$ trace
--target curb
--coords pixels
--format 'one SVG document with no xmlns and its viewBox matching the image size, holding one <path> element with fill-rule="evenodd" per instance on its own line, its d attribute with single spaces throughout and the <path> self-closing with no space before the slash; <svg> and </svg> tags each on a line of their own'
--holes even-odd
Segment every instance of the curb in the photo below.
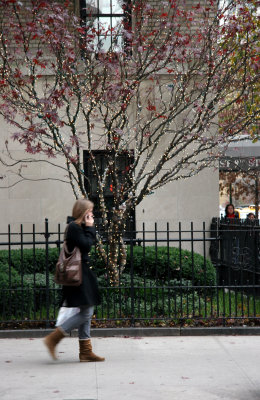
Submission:
<svg viewBox="0 0 260 400">
<path fill-rule="evenodd" d="M 181 330 L 181 336 L 200 336 L 221 335 L 260 335 L 260 327 L 253 327 L 243 326 L 241 327 L 219 327 L 197 328 L 180 328 Z"/>
<path fill-rule="evenodd" d="M 187 327 L 183 328 L 144 328 L 140 327 L 120 328 L 93 328 L 91 331 L 91 337 L 151 337 L 174 336 L 200 336 L 223 335 L 260 335 L 260 327 L 249 327 L 246 326 L 242 327 L 224 327 L 192 328 Z M 52 331 L 54 329 L 31 329 L 29 330 L 0 330 L 0 339 L 13 338 L 42 338 Z M 72 337 L 77 337 L 77 331 L 73 331 L 71 334 Z"/>
</svg>

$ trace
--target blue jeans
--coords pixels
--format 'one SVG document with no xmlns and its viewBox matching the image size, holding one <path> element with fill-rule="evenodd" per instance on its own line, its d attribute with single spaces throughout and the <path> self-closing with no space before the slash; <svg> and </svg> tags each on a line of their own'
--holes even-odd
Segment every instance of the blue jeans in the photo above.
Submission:
<svg viewBox="0 0 260 400">
<path fill-rule="evenodd" d="M 79 340 L 83 340 L 88 339 L 90 338 L 90 334 L 91 320 L 94 310 L 94 306 L 81 306 L 80 308 L 80 312 L 76 314 L 64 322 L 60 327 L 64 332 L 68 333 L 72 330 L 76 328 L 78 328 L 78 334 Z"/>
</svg>

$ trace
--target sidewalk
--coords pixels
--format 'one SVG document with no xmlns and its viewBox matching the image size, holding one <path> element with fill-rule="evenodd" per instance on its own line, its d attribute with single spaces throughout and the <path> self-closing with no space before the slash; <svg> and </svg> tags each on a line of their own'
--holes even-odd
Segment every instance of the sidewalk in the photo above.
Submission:
<svg viewBox="0 0 260 400">
<path fill-rule="evenodd" d="M 0 339 L 0 400 L 147 400 L 260 400 L 260 338 L 256 336 L 198 336 L 194 337 L 166 336 L 164 337 L 134 337 L 92 338 L 93 349 L 97 354 L 107 357 L 104 363 L 78 363 L 78 343 L 76 338 L 65 338 L 58 346 L 59 361 L 55 362 L 50 359 L 41 338 L 31 339 Z"/>
</svg>

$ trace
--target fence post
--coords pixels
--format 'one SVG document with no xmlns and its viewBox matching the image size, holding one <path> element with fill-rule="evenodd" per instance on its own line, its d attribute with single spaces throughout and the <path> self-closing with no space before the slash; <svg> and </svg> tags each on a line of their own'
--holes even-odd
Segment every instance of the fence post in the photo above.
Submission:
<svg viewBox="0 0 260 400">
<path fill-rule="evenodd" d="M 46 217 L 45 222 L 45 234 L 44 232 L 45 240 L 45 258 L 46 278 L 46 327 L 50 327 L 50 323 L 49 310 L 50 305 L 49 298 L 50 298 L 49 293 L 50 288 L 49 281 L 49 237 L 50 237 L 48 224 L 48 220 Z"/>
<path fill-rule="evenodd" d="M 21 223 L 20 228 L 20 239 L 21 259 L 20 257 L 21 263 L 21 286 L 22 302 L 21 319 L 24 320 L 24 311 L 25 313 L 24 304 L 24 255 L 23 251 L 24 249 L 23 240 L 24 242 L 23 233 L 23 226 Z"/>
<path fill-rule="evenodd" d="M 183 293 L 182 268 L 182 229 L 181 222 L 179 222 L 178 238 L 179 244 L 179 254 L 180 272 L 180 308 L 181 320 L 183 317 Z"/>
<path fill-rule="evenodd" d="M 130 267 L 131 283 L 131 287 L 130 291 L 131 295 L 131 326 L 135 326 L 134 303 L 134 272 L 133 253 L 133 232 L 131 229 L 130 234 Z"/>
<path fill-rule="evenodd" d="M 9 280 L 9 284 L 8 288 L 11 289 L 12 282 L 11 269 L 11 227 L 9 223 L 8 228 L 8 268 Z M 8 291 L 8 311 L 10 315 L 11 313 L 12 305 L 10 291 Z"/>
</svg>

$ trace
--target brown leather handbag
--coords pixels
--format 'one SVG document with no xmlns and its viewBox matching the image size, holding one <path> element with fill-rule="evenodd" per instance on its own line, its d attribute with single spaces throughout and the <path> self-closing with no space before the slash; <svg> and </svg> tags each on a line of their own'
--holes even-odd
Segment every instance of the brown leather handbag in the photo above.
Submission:
<svg viewBox="0 0 260 400">
<path fill-rule="evenodd" d="M 64 241 L 63 246 L 60 253 L 58 261 L 56 265 L 56 268 L 54 280 L 57 284 L 60 284 L 66 286 L 79 286 L 82 282 L 82 262 L 80 249 L 78 247 L 74 247 L 73 251 L 69 253 L 67 246 L 66 241 Z"/>
</svg>

